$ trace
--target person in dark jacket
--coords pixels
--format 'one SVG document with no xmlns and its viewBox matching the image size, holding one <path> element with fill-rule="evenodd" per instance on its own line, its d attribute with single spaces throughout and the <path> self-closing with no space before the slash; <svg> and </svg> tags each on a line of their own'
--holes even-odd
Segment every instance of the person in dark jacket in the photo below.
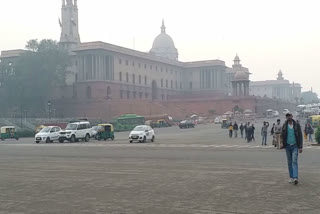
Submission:
<svg viewBox="0 0 320 214">
<path fill-rule="evenodd" d="M 239 128 L 237 122 L 235 122 L 233 126 L 233 130 L 235 138 L 239 137 L 238 136 L 238 132 Z"/>
<path fill-rule="evenodd" d="M 240 128 L 241 139 L 242 137 L 243 139 L 243 134 L 245 127 L 244 125 L 243 127 L 243 123 L 241 123 Z"/>
<path fill-rule="evenodd" d="M 287 121 L 285 123 L 282 128 L 282 131 L 281 136 L 283 140 L 283 147 L 285 148 L 287 157 L 288 166 L 289 174 L 290 178 L 289 183 L 294 183 L 296 186 L 298 183 L 298 154 L 303 152 L 303 137 L 300 124 L 293 120 L 293 117 L 291 113 L 288 113 L 286 116 Z"/>
</svg>

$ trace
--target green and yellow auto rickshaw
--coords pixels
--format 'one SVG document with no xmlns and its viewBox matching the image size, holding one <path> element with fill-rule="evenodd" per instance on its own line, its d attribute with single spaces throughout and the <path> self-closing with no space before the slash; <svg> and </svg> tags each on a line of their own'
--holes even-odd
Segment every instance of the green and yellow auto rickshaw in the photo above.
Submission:
<svg viewBox="0 0 320 214">
<path fill-rule="evenodd" d="M 0 139 L 3 141 L 7 139 L 14 139 L 19 140 L 19 136 L 18 135 L 15 127 L 13 126 L 4 126 L 6 127 L 1 127 L 0 134 Z"/>
<path fill-rule="evenodd" d="M 98 129 L 98 132 L 96 136 L 96 139 L 99 140 L 105 140 L 109 139 L 113 140 L 115 139 L 114 132 L 114 128 L 112 124 L 101 124 L 97 125 L 101 128 Z"/>
<path fill-rule="evenodd" d="M 226 129 L 229 127 L 229 123 L 227 119 L 223 119 L 221 124 L 221 128 Z"/>
</svg>

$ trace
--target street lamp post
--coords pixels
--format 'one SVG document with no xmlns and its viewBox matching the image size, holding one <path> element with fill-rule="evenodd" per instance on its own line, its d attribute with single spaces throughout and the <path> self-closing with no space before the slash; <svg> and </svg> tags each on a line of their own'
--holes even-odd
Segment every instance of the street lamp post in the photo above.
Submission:
<svg viewBox="0 0 320 214">
<path fill-rule="evenodd" d="M 50 121 L 51 118 L 51 101 L 48 101 L 47 105 L 48 103 L 48 115 Z"/>
</svg>

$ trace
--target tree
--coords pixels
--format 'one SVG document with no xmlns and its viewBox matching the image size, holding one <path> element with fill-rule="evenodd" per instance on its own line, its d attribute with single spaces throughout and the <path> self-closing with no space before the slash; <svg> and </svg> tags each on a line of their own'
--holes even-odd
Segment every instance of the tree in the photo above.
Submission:
<svg viewBox="0 0 320 214">
<path fill-rule="evenodd" d="M 302 100 L 303 98 L 304 103 L 309 104 L 313 103 L 317 103 L 319 102 L 318 95 L 315 93 L 311 91 L 306 91 L 308 92 L 303 92 L 301 95 Z"/>
<path fill-rule="evenodd" d="M 32 109 L 35 111 L 43 110 L 46 106 L 46 104 L 51 95 L 52 89 L 61 85 L 65 84 L 65 78 L 66 70 L 70 62 L 67 52 L 60 48 L 57 42 L 52 40 L 43 40 L 39 42 L 35 40 L 28 41 L 26 46 L 27 52 L 21 55 L 17 61 L 13 66 L 13 73 L 9 77 L 7 81 L 7 86 L 6 86 L 9 103 L 13 106 L 19 107 L 24 106 L 24 108 Z"/>
<path fill-rule="evenodd" d="M 318 144 L 320 144 L 320 127 L 318 127 L 315 134 L 315 139 Z"/>
<path fill-rule="evenodd" d="M 212 115 L 216 114 L 216 110 L 215 109 L 211 109 L 207 111 L 209 112 L 208 113 Z"/>
</svg>

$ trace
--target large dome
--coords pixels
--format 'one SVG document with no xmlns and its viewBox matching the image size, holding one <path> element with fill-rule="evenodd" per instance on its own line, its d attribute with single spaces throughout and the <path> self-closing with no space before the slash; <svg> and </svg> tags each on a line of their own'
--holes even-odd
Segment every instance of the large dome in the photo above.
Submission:
<svg viewBox="0 0 320 214">
<path fill-rule="evenodd" d="M 249 79 L 249 74 L 246 72 L 242 70 L 240 70 L 236 72 L 234 76 L 234 81 L 248 81 Z"/>
<path fill-rule="evenodd" d="M 152 50 L 151 48 L 150 53 L 161 57 L 170 59 L 174 60 L 178 60 L 178 51 L 175 47 L 173 39 L 167 34 L 166 33 L 166 28 L 163 21 L 162 21 L 161 34 L 156 37 L 153 43 Z"/>
</svg>

